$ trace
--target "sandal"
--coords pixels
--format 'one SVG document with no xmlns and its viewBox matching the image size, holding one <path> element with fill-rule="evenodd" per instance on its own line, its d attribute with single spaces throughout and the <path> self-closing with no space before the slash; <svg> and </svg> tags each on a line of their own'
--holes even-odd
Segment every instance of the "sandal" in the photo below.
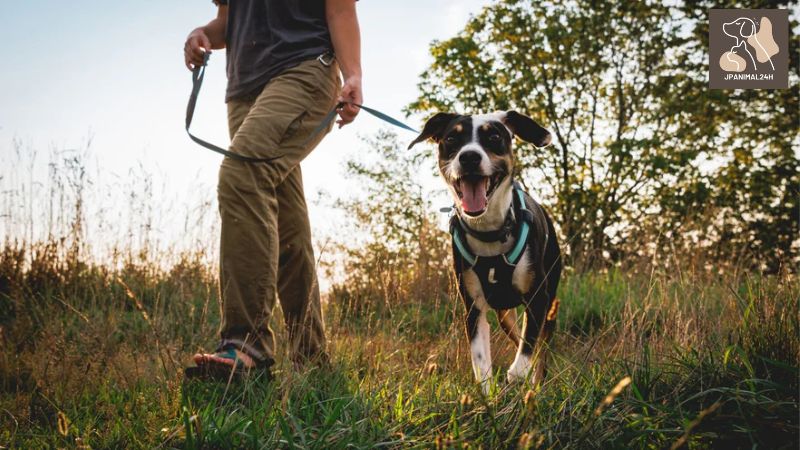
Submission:
<svg viewBox="0 0 800 450">
<path fill-rule="evenodd" d="M 270 377 L 270 368 L 272 361 L 264 357 L 249 345 L 243 345 L 228 341 L 223 343 L 213 354 L 195 354 L 193 358 L 197 367 L 187 367 L 184 372 L 187 379 L 200 378 L 226 382 L 230 380 L 237 380 L 247 375 L 261 373 L 266 373 L 268 378 Z"/>
</svg>

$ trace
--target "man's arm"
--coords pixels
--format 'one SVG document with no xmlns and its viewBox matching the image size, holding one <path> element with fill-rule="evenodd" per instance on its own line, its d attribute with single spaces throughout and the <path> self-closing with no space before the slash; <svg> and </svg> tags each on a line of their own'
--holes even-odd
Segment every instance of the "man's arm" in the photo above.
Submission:
<svg viewBox="0 0 800 450">
<path fill-rule="evenodd" d="M 226 43 L 225 39 L 227 20 L 228 6 L 214 2 L 218 4 L 218 16 L 204 26 L 199 27 L 192 31 L 187 38 L 184 49 L 185 63 L 188 69 L 192 70 L 197 66 L 203 64 L 203 54 L 212 50 L 225 48 Z"/>
<path fill-rule="evenodd" d="M 326 16 L 336 57 L 341 69 L 344 80 L 344 85 L 338 101 L 362 104 L 362 83 L 360 30 L 356 13 L 355 0 L 326 0 Z M 360 109 L 349 103 L 339 110 L 340 120 L 336 122 L 341 127 L 353 121 Z"/>
</svg>

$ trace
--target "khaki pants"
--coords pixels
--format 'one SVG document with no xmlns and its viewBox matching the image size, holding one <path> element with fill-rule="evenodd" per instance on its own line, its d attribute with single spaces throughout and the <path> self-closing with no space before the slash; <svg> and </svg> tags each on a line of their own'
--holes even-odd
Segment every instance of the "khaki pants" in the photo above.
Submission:
<svg viewBox="0 0 800 450">
<path fill-rule="evenodd" d="M 290 352 L 295 363 L 325 355 L 325 339 L 307 209 L 304 196 L 300 163 L 321 140 L 331 127 L 307 142 L 309 135 L 336 103 L 341 83 L 337 63 L 328 68 L 314 58 L 288 70 L 269 82 L 257 98 L 250 100 L 233 100 L 228 103 L 228 116 L 231 139 L 230 151 L 254 157 L 281 157 L 270 163 L 248 163 L 225 158 L 219 172 L 218 197 L 222 225 L 220 248 L 220 285 L 222 304 L 221 336 L 223 344 L 232 343 L 269 363 L 274 361 L 274 336 L 269 324 L 277 295 L 280 301 L 290 341 Z"/>
</svg>

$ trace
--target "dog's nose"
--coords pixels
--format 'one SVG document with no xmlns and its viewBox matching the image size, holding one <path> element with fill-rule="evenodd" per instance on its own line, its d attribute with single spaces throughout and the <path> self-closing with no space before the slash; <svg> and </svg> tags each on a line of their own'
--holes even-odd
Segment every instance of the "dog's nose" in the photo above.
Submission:
<svg viewBox="0 0 800 450">
<path fill-rule="evenodd" d="M 467 169 L 470 168 L 477 168 L 481 162 L 482 156 L 478 152 L 474 151 L 464 151 L 459 156 L 459 161 L 462 166 Z"/>
</svg>

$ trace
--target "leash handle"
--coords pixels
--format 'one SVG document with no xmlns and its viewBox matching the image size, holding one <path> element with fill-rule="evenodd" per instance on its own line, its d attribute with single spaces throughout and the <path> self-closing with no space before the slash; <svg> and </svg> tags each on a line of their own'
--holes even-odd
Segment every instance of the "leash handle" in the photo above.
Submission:
<svg viewBox="0 0 800 450">
<path fill-rule="evenodd" d="M 245 162 L 258 163 L 270 162 L 280 158 L 280 156 L 268 158 L 255 158 L 231 152 L 197 137 L 191 133 L 190 128 L 200 90 L 204 79 L 205 71 L 210 55 L 210 51 L 203 54 L 203 63 L 196 66 L 192 72 L 192 79 L 193 87 L 190 95 L 186 113 L 185 128 L 188 135 L 194 142 L 208 149 L 221 154 L 232 159 Z"/>
<path fill-rule="evenodd" d="M 271 162 L 282 157 L 278 156 L 267 158 L 254 158 L 229 151 L 199 138 L 191 133 L 190 129 L 199 95 L 205 75 L 205 71 L 210 57 L 210 52 L 204 52 L 202 64 L 196 66 L 192 72 L 192 82 L 193 86 L 187 106 L 185 122 L 185 129 L 189 137 L 196 143 L 205 148 L 235 160 L 253 163 L 262 163 Z M 337 115 L 339 110 L 346 104 L 351 104 L 388 123 L 415 133 L 419 132 L 400 121 L 386 114 L 363 105 L 350 102 L 339 102 L 322 120 L 318 126 L 310 133 L 307 139 L 303 142 L 303 146 L 328 127 Z"/>
</svg>

